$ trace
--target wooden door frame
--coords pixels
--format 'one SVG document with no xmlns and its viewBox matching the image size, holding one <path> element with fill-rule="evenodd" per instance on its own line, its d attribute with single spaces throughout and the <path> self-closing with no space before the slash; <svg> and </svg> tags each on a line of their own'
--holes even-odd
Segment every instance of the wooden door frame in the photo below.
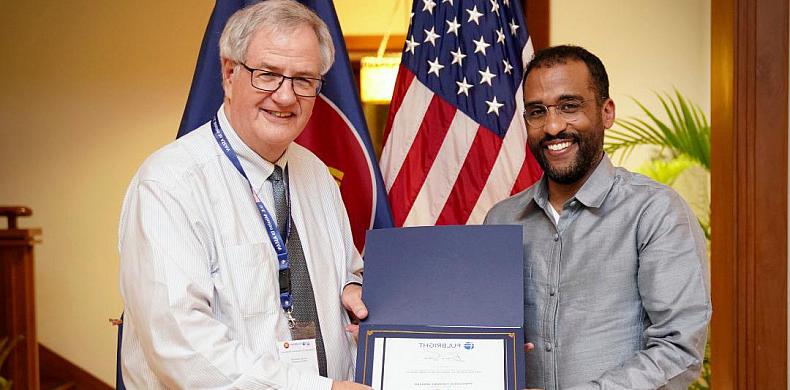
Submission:
<svg viewBox="0 0 790 390">
<path fill-rule="evenodd" d="M 717 390 L 740 389 L 787 389 L 787 235 L 788 61 L 788 5 L 786 0 L 712 0 L 711 27 L 712 221 L 712 279 L 713 313 L 711 340 L 713 387 Z"/>
<path fill-rule="evenodd" d="M 522 4 L 525 15 L 525 18 L 529 34 L 533 44 L 535 51 L 549 47 L 550 41 L 550 0 L 523 0 Z"/>
</svg>

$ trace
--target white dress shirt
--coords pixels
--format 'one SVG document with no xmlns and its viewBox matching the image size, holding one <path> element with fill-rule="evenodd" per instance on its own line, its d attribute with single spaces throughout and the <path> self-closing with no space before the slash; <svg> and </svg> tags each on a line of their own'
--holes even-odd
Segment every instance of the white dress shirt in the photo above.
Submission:
<svg viewBox="0 0 790 390">
<path fill-rule="evenodd" d="M 208 123 L 151 155 L 142 165 L 129 186 L 121 214 L 119 241 L 121 260 L 120 283 L 125 309 L 122 355 L 123 378 L 128 388 L 154 389 L 167 388 L 204 389 L 330 389 L 332 380 L 302 371 L 278 359 L 278 341 L 292 339 L 285 315 L 280 305 L 277 260 L 247 183 L 217 145 Z M 353 379 L 355 342 L 343 328 L 350 322 L 340 300 L 342 289 L 347 283 L 362 281 L 354 273 L 362 270 L 362 260 L 354 246 L 347 216 L 338 187 L 325 166 L 314 154 L 293 142 L 277 165 L 288 166 L 292 218 L 300 236 L 312 282 L 327 358 L 329 378 L 341 380 Z M 245 145 L 230 125 L 221 106 L 218 112 L 219 122 L 249 178 L 252 186 L 271 214 L 275 213 L 271 184 L 267 179 L 275 167 Z"/>
</svg>

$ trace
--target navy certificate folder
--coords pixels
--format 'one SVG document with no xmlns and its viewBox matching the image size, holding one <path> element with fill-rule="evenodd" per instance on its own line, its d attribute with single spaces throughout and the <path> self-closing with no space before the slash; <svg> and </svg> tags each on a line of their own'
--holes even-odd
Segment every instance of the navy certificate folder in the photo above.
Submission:
<svg viewBox="0 0 790 390">
<path fill-rule="evenodd" d="M 524 373 L 524 345 L 523 322 L 524 293 L 522 227 L 514 225 L 485 225 L 481 226 L 445 226 L 381 229 L 372 230 L 367 233 L 366 244 L 363 298 L 370 316 L 360 324 L 356 374 L 356 381 L 370 385 L 373 350 L 376 337 L 441 338 L 502 338 L 506 346 L 506 389 L 521 389 L 525 388 Z"/>
</svg>

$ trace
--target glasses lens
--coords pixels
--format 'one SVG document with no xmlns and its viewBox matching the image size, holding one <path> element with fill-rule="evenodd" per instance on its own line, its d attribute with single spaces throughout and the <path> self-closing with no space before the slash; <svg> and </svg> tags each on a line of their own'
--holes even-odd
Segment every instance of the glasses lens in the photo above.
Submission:
<svg viewBox="0 0 790 390">
<path fill-rule="evenodd" d="M 533 127 L 540 127 L 544 125 L 547 113 L 547 107 L 542 105 L 533 105 L 526 108 L 524 112 L 524 117 L 528 124 Z"/>
<path fill-rule="evenodd" d="M 579 101 L 569 101 L 558 105 L 557 107 L 558 111 L 566 117 L 570 117 L 579 112 L 582 108 L 583 102 Z"/>
<path fill-rule="evenodd" d="M 316 96 L 320 90 L 322 82 L 318 79 L 306 78 L 293 78 L 292 80 L 294 93 L 299 96 L 312 97 Z"/>
<path fill-rule="evenodd" d="M 321 89 L 324 80 L 319 79 L 302 77 L 288 77 L 281 74 L 247 67 L 251 74 L 251 83 L 254 88 L 269 92 L 273 92 L 279 89 L 287 78 L 291 80 L 292 88 L 295 95 L 306 97 L 313 97 L 317 96 Z"/>
<path fill-rule="evenodd" d="M 252 73 L 252 85 L 256 88 L 267 91 L 272 91 L 277 89 L 282 82 L 284 76 L 276 73 L 260 71 L 256 71 Z"/>
</svg>

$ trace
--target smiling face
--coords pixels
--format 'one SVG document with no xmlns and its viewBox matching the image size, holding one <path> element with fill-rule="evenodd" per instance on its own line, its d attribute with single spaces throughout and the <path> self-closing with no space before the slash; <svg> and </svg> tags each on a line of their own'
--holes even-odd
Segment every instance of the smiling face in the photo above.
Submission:
<svg viewBox="0 0 790 390">
<path fill-rule="evenodd" d="M 549 67 L 541 67 L 533 69 L 525 80 L 524 89 L 525 107 L 529 110 L 530 105 L 538 104 L 552 106 L 566 102 L 584 102 L 581 110 L 567 119 L 558 114 L 556 107 L 550 108 L 543 127 L 528 126 L 528 144 L 533 154 L 550 181 L 565 185 L 581 185 L 592 172 L 603 155 L 603 138 L 604 130 L 612 126 L 614 119 L 614 102 L 610 99 L 606 99 L 603 104 L 599 104 L 592 86 L 588 69 L 582 61 L 569 60 Z"/>
<path fill-rule="evenodd" d="M 250 72 L 239 64 L 223 57 L 222 64 L 223 86 L 225 93 L 225 112 L 229 121 L 240 137 L 247 145 L 267 161 L 274 162 L 280 158 L 290 143 L 300 135 L 309 119 L 315 102 L 316 97 L 299 97 L 294 94 L 291 81 L 286 79 L 275 92 L 267 92 L 252 88 Z M 321 60 L 319 43 L 315 33 L 309 26 L 303 25 L 288 31 L 273 33 L 270 29 L 262 28 L 255 32 L 250 40 L 244 63 L 252 68 L 267 70 L 289 76 L 298 76 L 320 78 Z"/>
</svg>

